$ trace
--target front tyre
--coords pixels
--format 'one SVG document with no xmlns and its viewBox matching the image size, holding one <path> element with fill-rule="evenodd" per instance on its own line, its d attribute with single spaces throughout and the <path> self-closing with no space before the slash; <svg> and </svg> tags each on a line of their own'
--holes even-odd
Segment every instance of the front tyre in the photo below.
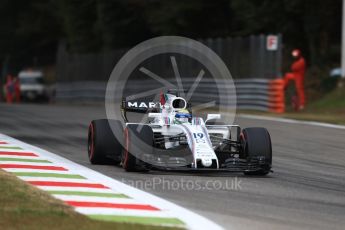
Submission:
<svg viewBox="0 0 345 230">
<path fill-rule="evenodd" d="M 272 148 L 270 135 L 266 128 L 260 128 L 254 127 L 256 128 L 249 128 L 243 129 L 240 138 L 242 146 L 242 152 L 243 156 L 247 159 L 248 165 L 248 169 L 244 171 L 244 175 L 267 175 L 271 171 L 272 161 Z"/>
<path fill-rule="evenodd" d="M 148 171 L 148 167 L 147 163 L 146 163 L 141 160 L 144 155 L 152 155 L 153 151 L 153 132 L 151 127 L 147 125 L 132 124 L 128 124 L 124 131 L 125 139 L 125 144 L 122 157 L 122 165 L 125 170 L 129 172 L 138 171 Z"/>
<path fill-rule="evenodd" d="M 88 131 L 88 153 L 89 161 L 93 164 L 116 164 L 120 163 L 122 150 L 122 146 L 121 144 L 122 140 L 118 140 L 114 135 L 112 130 L 110 126 L 122 132 L 123 129 L 120 121 L 114 120 L 101 119 L 99 120 L 94 120 L 90 123 Z"/>
</svg>

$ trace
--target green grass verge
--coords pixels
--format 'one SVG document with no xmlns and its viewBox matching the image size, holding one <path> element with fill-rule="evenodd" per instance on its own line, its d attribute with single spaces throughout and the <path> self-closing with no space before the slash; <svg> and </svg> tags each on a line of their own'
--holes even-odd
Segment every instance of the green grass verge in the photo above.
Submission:
<svg viewBox="0 0 345 230">
<path fill-rule="evenodd" d="M 21 150 L 23 149 L 19 147 L 5 146 L 0 146 L 0 149 L 10 149 L 17 150 Z"/>
<path fill-rule="evenodd" d="M 143 217 L 124 216 L 96 215 L 91 215 L 90 217 L 94 219 L 105 220 L 109 221 L 124 222 L 133 222 L 145 224 L 162 224 L 167 226 L 170 225 L 183 225 L 183 222 L 176 218 L 161 218 L 149 217 L 151 218 Z"/>
<path fill-rule="evenodd" d="M 8 161 L 23 162 L 29 162 L 44 163 L 51 163 L 50 161 L 46 160 L 37 159 L 33 159 L 17 158 L 12 158 L 0 157 L 0 161 Z"/>
<path fill-rule="evenodd" d="M 89 196 L 103 197 L 112 198 L 127 198 L 129 197 L 123 194 L 106 193 L 96 192 L 91 192 L 73 191 L 62 191 L 58 190 L 60 191 L 47 191 L 51 194 L 58 195 L 70 195 L 85 196 Z"/>
<path fill-rule="evenodd" d="M 34 172 L 13 172 L 14 175 L 19 176 L 39 177 L 45 177 L 62 178 L 79 179 L 84 179 L 86 178 L 76 174 L 66 174 L 52 173 Z"/>
<path fill-rule="evenodd" d="M 164 229 L 163 227 L 159 227 L 144 225 L 103 221 L 92 219 L 77 213 L 70 207 L 66 205 L 61 201 L 54 198 L 47 193 L 23 182 L 13 175 L 0 169 L 0 228 L 5 230 L 9 229 L 14 230 L 18 229 L 35 230 L 45 229 L 54 230 L 66 229 L 67 230 L 79 230 L 90 229 L 94 230 L 107 229 L 131 230 L 137 229 L 141 230 L 152 229 Z"/>
</svg>

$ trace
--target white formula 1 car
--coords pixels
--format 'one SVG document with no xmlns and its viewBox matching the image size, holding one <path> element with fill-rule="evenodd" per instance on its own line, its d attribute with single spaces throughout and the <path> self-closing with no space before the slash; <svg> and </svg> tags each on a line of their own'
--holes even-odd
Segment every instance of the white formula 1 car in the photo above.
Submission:
<svg viewBox="0 0 345 230">
<path fill-rule="evenodd" d="M 264 128 L 246 128 L 241 130 L 239 126 L 220 123 L 214 121 L 221 118 L 221 114 L 207 114 L 206 120 L 192 115 L 191 106 L 175 92 L 169 92 L 162 95 L 159 103 L 148 102 L 150 103 L 123 100 L 121 108 L 125 124 L 117 120 L 110 120 L 104 119 L 92 121 L 89 127 L 88 136 L 88 156 L 92 164 L 121 164 L 126 171 L 147 171 L 153 169 L 163 170 L 218 171 L 239 171 L 251 175 L 266 175 L 271 171 L 272 159 L 272 150 L 269 132 Z M 130 123 L 127 118 L 127 112 L 148 113 L 147 123 Z"/>
</svg>

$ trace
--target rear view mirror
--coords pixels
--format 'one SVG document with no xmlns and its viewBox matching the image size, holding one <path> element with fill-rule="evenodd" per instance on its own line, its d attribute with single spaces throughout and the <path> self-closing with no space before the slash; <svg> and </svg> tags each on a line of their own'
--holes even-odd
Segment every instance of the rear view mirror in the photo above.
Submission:
<svg viewBox="0 0 345 230">
<path fill-rule="evenodd" d="M 148 116 L 150 118 L 161 118 L 162 116 L 162 114 L 160 113 L 149 113 Z"/>
<path fill-rule="evenodd" d="M 209 121 L 210 120 L 221 119 L 221 114 L 207 114 L 207 117 L 205 123 Z"/>
</svg>

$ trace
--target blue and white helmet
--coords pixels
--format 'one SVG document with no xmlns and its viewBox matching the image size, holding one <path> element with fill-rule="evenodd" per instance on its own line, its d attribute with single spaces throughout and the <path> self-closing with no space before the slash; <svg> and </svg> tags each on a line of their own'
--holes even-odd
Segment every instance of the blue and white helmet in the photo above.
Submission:
<svg viewBox="0 0 345 230">
<path fill-rule="evenodd" d="M 189 122 L 189 121 L 192 117 L 192 116 L 187 109 L 180 109 L 182 110 L 178 110 L 175 115 L 175 120 L 180 123 L 185 123 Z"/>
</svg>

